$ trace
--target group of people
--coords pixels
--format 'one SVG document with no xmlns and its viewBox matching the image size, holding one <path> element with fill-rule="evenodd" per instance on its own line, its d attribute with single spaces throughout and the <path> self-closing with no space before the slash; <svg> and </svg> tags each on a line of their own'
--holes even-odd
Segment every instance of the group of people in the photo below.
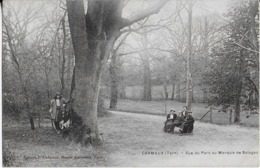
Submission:
<svg viewBox="0 0 260 168">
<path fill-rule="evenodd" d="M 193 117 L 192 116 L 192 112 L 191 112 L 187 110 L 187 106 L 183 106 L 183 111 L 179 112 L 179 115 L 177 116 L 176 112 L 173 110 L 170 111 L 170 114 L 167 115 L 164 127 L 164 132 L 173 133 L 174 133 L 175 126 L 176 127 L 180 127 L 179 131 L 182 133 L 191 133 L 193 130 L 193 125 L 195 121 Z"/>
<path fill-rule="evenodd" d="M 170 133 L 174 133 L 175 126 L 176 127 L 180 127 L 180 129 L 179 129 L 181 133 L 189 133 L 193 131 L 194 118 L 192 116 L 192 112 L 187 111 L 187 106 L 183 106 L 183 111 L 179 112 L 179 113 L 178 117 L 176 113 L 173 109 L 169 112 L 171 113 L 167 115 L 164 127 L 164 131 Z M 67 103 L 65 99 L 63 98 L 59 92 L 57 92 L 53 99 L 51 101 L 51 107 L 49 111 L 51 114 L 52 125 L 55 130 L 59 133 L 60 133 L 62 129 L 70 127 L 69 126 L 71 121 L 70 120 L 69 114 L 66 114 L 65 107 L 66 103 Z"/>
<path fill-rule="evenodd" d="M 57 132 L 59 134 L 63 128 L 67 128 L 69 126 L 70 122 L 70 120 L 69 119 L 65 120 L 66 119 L 65 115 L 66 116 L 65 106 L 67 102 L 62 96 L 58 91 L 51 101 L 51 106 L 49 112 L 51 115 L 52 126 Z"/>
</svg>

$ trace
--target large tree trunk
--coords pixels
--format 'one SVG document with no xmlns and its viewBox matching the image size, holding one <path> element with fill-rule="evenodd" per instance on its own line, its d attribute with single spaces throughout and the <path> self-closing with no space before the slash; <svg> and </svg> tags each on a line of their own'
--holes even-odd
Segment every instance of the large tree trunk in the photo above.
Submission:
<svg viewBox="0 0 260 168">
<path fill-rule="evenodd" d="M 192 31 L 192 0 L 189 0 L 188 20 L 188 37 L 187 37 L 188 42 L 187 49 L 188 47 L 187 64 L 187 76 L 186 93 L 186 104 L 188 111 L 191 111 L 192 95 L 193 90 L 192 83 L 191 65 L 191 61 L 192 47 L 191 39 Z"/>
<path fill-rule="evenodd" d="M 111 80 L 110 89 L 110 107 L 108 107 L 114 109 L 116 108 L 118 92 L 118 79 L 117 72 L 118 74 L 117 69 L 117 58 L 116 53 L 112 52 L 111 59 L 110 67 L 109 68 Z"/>
<path fill-rule="evenodd" d="M 122 10 L 124 5 L 124 1 L 109 0 L 101 1 L 89 0 L 87 4 L 87 13 L 85 17 L 83 0 L 66 0 L 69 23 L 75 57 L 75 66 L 72 85 L 71 98 L 71 105 L 74 110 L 82 120 L 82 124 L 88 126 L 91 132 L 90 137 L 92 140 L 93 145 L 98 145 L 102 143 L 97 123 L 97 107 L 99 87 L 102 69 L 106 63 L 115 41 L 118 38 L 120 29 L 130 25 L 154 13 L 158 12 L 163 5 L 167 2 L 166 0 L 162 1 L 150 10 L 146 10 L 145 12 L 127 19 L 121 18 Z M 83 136 L 81 143 L 86 144 L 89 138 L 86 134 L 88 131 L 84 130 L 79 133 Z"/>
<path fill-rule="evenodd" d="M 71 91 L 72 107 L 77 114 L 83 119 L 83 124 L 89 127 L 91 132 L 91 137 L 93 145 L 98 145 L 102 144 L 97 122 L 97 107 L 101 72 L 106 62 L 119 31 L 119 27 L 109 27 L 103 18 L 103 14 L 108 17 L 109 12 L 114 12 L 113 16 L 119 12 L 118 10 L 114 11 L 122 3 L 118 3 L 106 1 L 88 1 L 88 13 L 85 18 L 83 1 L 75 1 L 67 0 L 67 4 L 69 23 L 73 45 L 75 56 L 75 66 L 74 73 L 73 90 Z M 81 142 L 84 144 L 88 140 L 88 136 L 84 136 Z M 86 134 L 83 131 L 82 135 Z M 105 5 L 108 8 L 104 8 Z M 105 11 L 110 9 L 111 11 Z M 113 18 L 108 18 L 108 20 Z"/>
</svg>

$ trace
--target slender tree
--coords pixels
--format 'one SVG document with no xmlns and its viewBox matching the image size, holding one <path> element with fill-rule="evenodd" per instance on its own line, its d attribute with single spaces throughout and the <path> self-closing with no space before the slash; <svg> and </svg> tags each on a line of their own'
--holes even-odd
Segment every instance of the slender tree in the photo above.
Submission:
<svg viewBox="0 0 260 168">
<path fill-rule="evenodd" d="M 187 58 L 187 76 L 186 93 L 186 105 L 188 110 L 191 111 L 192 95 L 192 87 L 193 89 L 192 81 L 191 64 L 192 46 L 192 38 L 191 40 L 192 32 L 192 9 L 193 3 L 192 5 L 192 0 L 189 0 L 188 18 L 188 25 L 187 42 L 187 51 L 188 49 Z"/>
</svg>

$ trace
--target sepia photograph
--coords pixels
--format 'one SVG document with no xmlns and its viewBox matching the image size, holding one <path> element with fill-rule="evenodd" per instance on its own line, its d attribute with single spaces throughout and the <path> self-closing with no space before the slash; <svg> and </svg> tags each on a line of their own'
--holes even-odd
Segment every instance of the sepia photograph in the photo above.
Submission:
<svg viewBox="0 0 260 168">
<path fill-rule="evenodd" d="M 2 167 L 259 167 L 259 19 L 259 0 L 254 0 L 2 0 L 1 5 L 1 49 L 1 77 L 2 105 L 1 122 Z"/>
</svg>

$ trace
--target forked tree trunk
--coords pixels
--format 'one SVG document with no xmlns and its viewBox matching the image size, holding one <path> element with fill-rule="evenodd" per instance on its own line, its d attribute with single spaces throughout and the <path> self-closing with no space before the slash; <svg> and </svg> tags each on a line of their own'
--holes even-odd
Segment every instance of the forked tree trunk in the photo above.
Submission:
<svg viewBox="0 0 260 168">
<path fill-rule="evenodd" d="M 120 29 L 130 25 L 154 13 L 158 12 L 163 5 L 168 1 L 165 0 L 161 1 L 149 10 L 147 10 L 139 15 L 133 17 L 129 19 L 125 19 L 121 18 L 122 10 L 124 5 L 124 1 L 109 0 L 101 1 L 89 0 L 87 4 L 87 13 L 85 17 L 83 0 L 66 0 L 69 23 L 75 57 L 75 65 L 72 85 L 71 98 L 71 105 L 74 110 L 79 116 L 83 120 L 83 124 L 90 128 L 92 143 L 96 145 L 102 144 L 97 123 L 97 107 L 100 81 L 101 77 L 101 73 L 116 39 L 118 38 Z M 83 137 L 81 143 L 85 144 L 89 139 L 84 130 L 80 133 Z"/>
<path fill-rule="evenodd" d="M 97 39 L 89 44 L 88 39 L 86 24 L 84 12 L 84 7 L 83 1 L 71 1 L 67 0 L 67 6 L 69 23 L 72 39 L 75 56 L 75 67 L 73 75 L 73 84 L 74 86 L 71 92 L 71 105 L 73 109 L 83 120 L 83 124 L 90 127 L 92 137 L 96 143 L 100 143 L 101 139 L 99 133 L 97 122 L 97 106 L 98 100 L 99 84 L 101 73 L 102 66 L 99 60 L 101 54 L 99 41 Z M 88 141 L 87 137 L 82 137 L 81 143 L 85 145 L 85 141 Z M 85 131 L 81 134 L 85 134 Z"/>
</svg>

